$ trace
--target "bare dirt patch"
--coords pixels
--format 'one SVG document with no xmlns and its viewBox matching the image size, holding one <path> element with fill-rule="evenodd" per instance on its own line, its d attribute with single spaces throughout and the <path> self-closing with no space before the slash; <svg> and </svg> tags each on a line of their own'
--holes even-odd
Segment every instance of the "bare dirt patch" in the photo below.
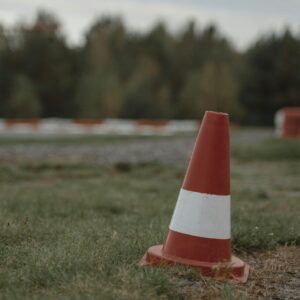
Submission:
<svg viewBox="0 0 300 300">
<path fill-rule="evenodd" d="M 212 280 L 206 279 L 196 282 L 184 288 L 185 299 L 211 299 L 209 300 L 225 299 L 300 299 L 300 248 L 292 246 L 290 247 L 281 247 L 274 251 L 267 251 L 255 252 L 250 255 L 246 255 L 245 259 L 251 267 L 249 279 L 246 284 L 232 283 L 217 283 Z"/>
<path fill-rule="evenodd" d="M 251 273 L 249 281 L 245 287 L 246 293 L 254 299 L 264 298 L 265 299 L 300 299 L 300 247 L 280 247 L 278 250 L 258 253 L 255 253 L 252 258 L 249 258 L 249 262 L 252 267 Z"/>
</svg>

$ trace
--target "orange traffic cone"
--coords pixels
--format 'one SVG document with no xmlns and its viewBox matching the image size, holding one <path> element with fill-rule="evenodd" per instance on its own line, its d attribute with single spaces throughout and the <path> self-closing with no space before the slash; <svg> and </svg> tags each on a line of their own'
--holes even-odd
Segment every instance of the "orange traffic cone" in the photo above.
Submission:
<svg viewBox="0 0 300 300">
<path fill-rule="evenodd" d="M 141 261 L 141 265 L 157 265 L 168 264 L 172 265 L 179 263 L 198 268 L 202 275 L 218 278 L 229 278 L 242 282 L 246 282 L 249 271 L 249 266 L 237 257 L 231 255 L 230 203 L 230 168 L 229 133 L 229 122 L 227 114 L 207 111 L 202 122 L 185 178 L 177 202 L 169 228 L 166 240 L 164 245 L 157 245 L 149 248 Z"/>
</svg>

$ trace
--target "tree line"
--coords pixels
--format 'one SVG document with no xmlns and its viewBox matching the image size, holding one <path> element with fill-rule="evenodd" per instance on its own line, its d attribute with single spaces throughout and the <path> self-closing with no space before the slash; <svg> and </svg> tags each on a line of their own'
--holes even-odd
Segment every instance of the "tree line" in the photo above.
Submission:
<svg viewBox="0 0 300 300">
<path fill-rule="evenodd" d="M 212 25 L 198 30 L 194 22 L 189 22 L 176 34 L 171 34 L 163 23 L 158 23 L 146 33 L 136 33 L 128 31 L 121 19 L 116 17 L 103 17 L 96 21 L 86 33 L 83 46 L 70 46 L 62 33 L 60 24 L 54 16 L 45 12 L 40 12 L 32 24 L 19 24 L 10 28 L 0 27 L 0 118 L 27 118 L 50 117 L 75 118 L 148 118 L 153 119 L 184 118 L 199 119 L 205 110 L 228 111 L 234 121 L 246 124 L 267 125 L 272 123 L 274 113 L 281 107 L 300 105 L 300 37 L 287 30 L 280 34 L 271 33 L 260 38 L 245 51 L 239 51 Z"/>
</svg>

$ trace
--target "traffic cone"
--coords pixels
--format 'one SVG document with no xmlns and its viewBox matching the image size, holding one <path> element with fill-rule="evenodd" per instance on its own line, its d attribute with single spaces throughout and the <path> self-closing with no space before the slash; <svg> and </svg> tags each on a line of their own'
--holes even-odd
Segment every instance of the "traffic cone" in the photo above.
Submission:
<svg viewBox="0 0 300 300">
<path fill-rule="evenodd" d="M 173 265 L 178 263 L 198 268 L 202 275 L 217 278 L 227 278 L 246 283 L 249 272 L 249 266 L 237 257 L 231 255 L 230 201 L 230 166 L 229 123 L 228 114 L 207 111 L 202 122 L 183 184 L 176 205 L 164 245 L 157 245 L 150 247 L 140 262 L 141 265 Z"/>
</svg>

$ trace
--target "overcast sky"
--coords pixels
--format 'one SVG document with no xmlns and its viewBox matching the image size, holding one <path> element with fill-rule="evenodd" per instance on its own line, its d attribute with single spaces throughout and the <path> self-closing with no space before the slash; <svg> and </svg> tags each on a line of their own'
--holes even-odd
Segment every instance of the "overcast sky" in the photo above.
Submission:
<svg viewBox="0 0 300 300">
<path fill-rule="evenodd" d="M 300 0 L 251 0 L 245 1 L 237 0 L 138 0 L 36 0 L 0 0 L 0 24 L 13 24 L 17 21 L 22 20 L 30 22 L 38 9 L 44 9 L 54 13 L 59 19 L 63 25 L 63 30 L 70 42 L 76 44 L 82 42 L 84 33 L 96 17 L 105 14 L 119 15 L 131 29 L 141 31 L 146 30 L 159 20 L 165 21 L 169 29 L 173 31 L 177 30 L 190 19 L 194 19 L 200 27 L 212 22 L 216 23 L 223 34 L 232 40 L 237 47 L 244 48 L 250 44 L 257 37 L 270 31 L 282 31 L 287 25 L 300 36 Z"/>
</svg>

